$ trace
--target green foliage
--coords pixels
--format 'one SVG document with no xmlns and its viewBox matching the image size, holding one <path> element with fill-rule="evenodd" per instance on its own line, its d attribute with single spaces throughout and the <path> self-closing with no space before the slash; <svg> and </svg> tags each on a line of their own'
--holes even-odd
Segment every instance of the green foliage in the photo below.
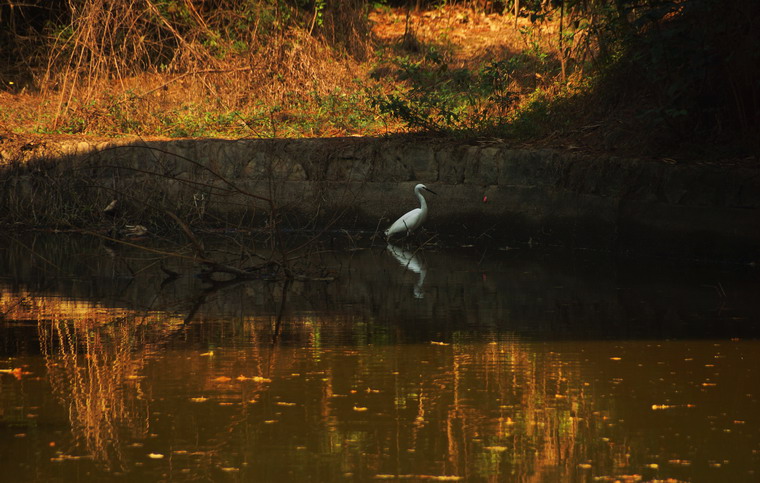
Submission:
<svg viewBox="0 0 760 483">
<path fill-rule="evenodd" d="M 449 68 L 443 54 L 432 47 L 421 60 L 412 60 L 407 56 L 394 58 L 393 63 L 397 69 L 397 78 L 406 82 L 406 88 L 401 88 L 390 94 L 370 94 L 372 105 L 382 113 L 402 121 L 410 128 L 441 132 L 476 129 L 502 122 L 505 114 L 516 100 L 516 94 L 509 89 L 509 82 L 518 61 L 492 61 L 475 69 Z"/>
</svg>

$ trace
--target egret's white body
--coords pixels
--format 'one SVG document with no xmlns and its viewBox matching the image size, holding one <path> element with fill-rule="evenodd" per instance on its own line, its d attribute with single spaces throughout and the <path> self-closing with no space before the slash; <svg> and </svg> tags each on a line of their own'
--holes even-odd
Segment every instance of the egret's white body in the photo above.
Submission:
<svg viewBox="0 0 760 483">
<path fill-rule="evenodd" d="M 423 224 L 427 217 L 428 211 L 426 200 L 421 193 L 423 189 L 434 194 L 436 193 L 422 184 L 417 184 L 414 189 L 415 194 L 420 202 L 420 207 L 412 210 L 403 215 L 390 226 L 384 233 L 387 238 L 396 234 L 402 233 L 408 236 Z"/>
</svg>

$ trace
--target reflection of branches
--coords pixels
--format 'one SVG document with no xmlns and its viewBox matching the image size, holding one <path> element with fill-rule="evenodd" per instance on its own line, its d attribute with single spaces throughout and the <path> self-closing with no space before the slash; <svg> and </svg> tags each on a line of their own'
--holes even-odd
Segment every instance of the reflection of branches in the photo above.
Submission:
<svg viewBox="0 0 760 483">
<path fill-rule="evenodd" d="M 293 438 L 292 431 L 261 432 L 262 419 L 275 419 L 305 432 L 311 450 L 324 454 L 344 454 L 345 460 L 362 467 L 362 478 L 389 472 L 403 476 L 456 475 L 468 480 L 503 481 L 507 474 L 518 482 L 572 477 L 576 464 L 590 458 L 589 442 L 601 439 L 593 426 L 594 415 L 578 369 L 558 354 L 544 352 L 514 339 L 483 343 L 458 342 L 415 345 L 357 345 L 335 348 L 318 341 L 337 340 L 329 331 L 342 330 L 341 321 L 349 331 L 357 330 L 352 322 L 337 317 L 293 316 L 282 310 L 294 301 L 290 293 L 299 284 L 281 281 L 256 284 L 257 295 L 271 291 L 271 313 L 242 316 L 234 336 L 244 338 L 242 345 L 228 339 L 213 365 L 195 358 L 193 367 L 151 374 L 152 390 L 203 396 L 229 404 L 233 415 L 214 429 L 202 429 L 223 437 L 205 437 L 197 452 L 206 454 L 211 465 L 239 452 L 260 452 L 268 446 L 291 447 L 293 442 L 257 438 Z M 117 469 L 128 465 L 123 439 L 126 433 L 137 439 L 147 438 L 148 403 L 139 397 L 139 378 L 155 341 L 149 338 L 146 326 L 157 327 L 154 315 L 143 318 L 83 303 L 60 301 L 77 309 L 37 325 L 54 394 L 68 410 L 72 429 L 80 450 Z M 160 379 L 193 373 L 183 393 Z M 280 403 L 294 403 L 304 409 L 279 420 L 272 413 L 283 410 Z M 185 353 L 170 353 L 163 362 L 179 368 L 189 359 Z M 240 283 L 220 284 L 205 296 Z M 165 343 L 168 329 L 162 328 L 157 342 Z M 277 381 L 270 386 L 253 379 L 263 377 Z M 301 344 L 282 344 L 291 337 L 300 337 Z M 160 406 L 168 398 L 157 397 L 152 404 Z M 188 327 L 177 323 L 178 333 L 186 333 Z M 198 300 L 197 311 L 208 299 Z"/>
<path fill-rule="evenodd" d="M 214 280 L 209 277 L 204 277 L 204 281 L 207 283 L 207 287 L 199 294 L 193 298 L 184 320 L 184 324 L 189 324 L 195 319 L 196 315 L 206 302 L 210 296 L 229 288 L 241 285 L 243 281 L 239 279 L 235 278 L 228 280 L 220 281 Z M 285 287 L 289 284 L 285 283 Z"/>
<path fill-rule="evenodd" d="M 583 411 L 586 404 L 579 392 L 570 392 L 565 384 L 577 378 L 577 374 L 567 372 L 560 359 L 537 361 L 530 353 L 514 342 L 491 343 L 486 350 L 475 352 L 468 346 L 454 347 L 454 358 L 460 360 L 453 366 L 458 375 L 452 376 L 462 384 L 472 388 L 473 369 L 484 368 L 485 374 L 480 375 L 484 380 L 475 386 L 485 386 L 491 398 L 501 401 L 512 401 L 513 405 L 501 405 L 498 414 L 499 426 L 493 427 L 494 419 L 485 415 L 467 400 L 455 404 L 448 416 L 457 418 L 464 433 L 455 447 L 466 453 L 480 453 L 492 468 L 482 468 L 481 471 L 503 473 L 507 465 L 511 466 L 511 473 L 521 475 L 527 479 L 541 480 L 542 469 L 546 467 L 562 468 L 563 463 L 576 460 L 575 453 L 580 446 L 578 439 L 578 417 L 572 411 Z M 478 445 L 470 441 L 478 434 L 491 434 Z M 450 454 L 453 462 L 467 456 Z"/>
<path fill-rule="evenodd" d="M 289 280 L 286 280 L 282 285 L 281 297 L 279 306 L 275 322 L 272 339 L 272 345 L 276 345 L 279 339 L 281 328 L 282 320 L 285 310 L 287 298 L 288 291 L 290 284 Z"/>
<path fill-rule="evenodd" d="M 59 316 L 39 320 L 38 327 L 39 338 L 53 392 L 68 410 L 73 436 L 80 450 L 110 468 L 125 469 L 126 459 L 122 439 L 124 429 L 130 438 L 143 439 L 147 433 L 147 401 L 140 398 L 138 376 L 144 365 L 147 347 L 143 334 L 146 320 L 127 316 L 123 313 L 103 310 L 81 302 L 71 302 L 80 313 L 80 317 Z"/>
<path fill-rule="evenodd" d="M 442 474 L 474 479 L 511 475 L 516 481 L 539 481 L 556 474 L 572 476 L 576 463 L 584 461 L 589 435 L 584 432 L 580 421 L 593 418 L 576 371 L 570 370 L 559 357 L 539 357 L 528 347 L 513 340 L 488 344 L 449 344 L 411 347 L 405 352 L 415 356 L 395 356 L 391 353 L 370 351 L 354 364 L 359 372 L 349 376 L 383 393 L 387 391 L 396 410 L 395 434 L 376 442 L 371 434 L 366 434 L 366 445 L 382 444 L 378 452 L 389 455 L 389 461 L 380 461 L 368 471 L 378 473 L 391 468 L 413 472 L 394 476 L 416 478 Z M 353 425 L 351 415 L 338 414 L 340 431 L 355 438 L 362 427 Z M 383 374 L 396 370 L 392 388 L 383 382 Z M 334 370 L 345 365 L 349 359 L 338 357 L 329 365 Z M 414 457 L 403 458 L 408 453 L 421 455 L 418 463 Z M 404 463 L 392 462 L 394 454 Z M 418 361 L 431 361 L 418 368 Z M 329 393 L 339 392 L 330 387 Z"/>
</svg>

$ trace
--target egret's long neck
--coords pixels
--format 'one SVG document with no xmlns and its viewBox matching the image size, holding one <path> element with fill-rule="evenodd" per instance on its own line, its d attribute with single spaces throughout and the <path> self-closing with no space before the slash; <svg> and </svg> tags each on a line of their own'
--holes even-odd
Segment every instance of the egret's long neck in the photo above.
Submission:
<svg viewBox="0 0 760 483">
<path fill-rule="evenodd" d="M 417 189 L 416 188 L 415 193 L 420 203 L 420 207 L 421 211 L 426 212 L 427 210 L 427 206 L 426 201 L 424 197 L 421 193 L 421 189 Z"/>
</svg>

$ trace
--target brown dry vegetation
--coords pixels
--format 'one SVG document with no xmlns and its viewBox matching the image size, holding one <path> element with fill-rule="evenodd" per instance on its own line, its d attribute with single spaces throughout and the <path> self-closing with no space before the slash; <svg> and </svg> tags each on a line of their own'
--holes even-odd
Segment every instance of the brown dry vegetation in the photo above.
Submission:
<svg viewBox="0 0 760 483">
<path fill-rule="evenodd" d="M 262 33 L 257 18 L 271 12 L 249 12 L 252 20 L 242 32 L 225 33 L 218 29 L 234 21 L 218 17 L 241 13 L 234 10 L 198 11 L 191 2 L 184 2 L 185 13 L 192 16 L 191 20 L 172 18 L 174 2 L 162 11 L 152 2 L 115 2 L 91 1 L 83 2 L 84 11 L 71 20 L 71 30 L 50 39 L 55 51 L 37 70 L 33 81 L 2 94 L 2 102 L 7 107 L 0 121 L 13 132 L 63 133 L 111 136 L 132 135 L 178 137 L 200 135 L 258 136 L 277 135 L 278 119 L 288 117 L 287 112 L 309 98 L 350 86 L 357 75 L 357 58 L 366 53 L 367 47 L 353 47 L 354 57 L 331 47 L 324 36 L 316 37 L 301 29 L 281 29 Z M 268 126 L 270 132 L 259 132 Z"/>
<path fill-rule="evenodd" d="M 760 89 L 756 83 L 760 42 L 752 23 L 760 3 L 743 0 L 724 5 L 716 0 L 654 0 L 645 6 L 629 0 L 519 2 L 520 16 L 513 16 L 514 1 L 496 2 L 454 1 L 444 3 L 349 0 L 336 1 L 208 0 L 31 0 L 20 7 L 0 0 L 0 129 L 4 137 L 72 135 L 95 137 L 312 137 L 363 136 L 414 131 L 494 137 L 513 143 L 551 143 L 567 148 L 664 155 L 711 143 L 732 143 L 760 152 Z"/>
<path fill-rule="evenodd" d="M 529 26 L 526 19 L 475 10 L 463 6 L 445 7 L 428 11 L 385 8 L 364 12 L 363 2 L 322 11 L 319 28 L 314 17 L 282 26 L 274 19 L 265 26 L 266 2 L 260 2 L 263 12 L 254 12 L 244 32 L 224 32 L 232 22 L 222 17 L 236 12 L 222 9 L 202 11 L 203 2 L 183 2 L 193 26 L 182 31 L 169 10 L 160 12 L 156 2 L 117 2 L 89 1 L 71 24 L 72 30 L 47 39 L 56 53 L 38 63 L 26 80 L 7 65 L 3 75 L 4 90 L 0 92 L 0 127 L 7 132 L 19 134 L 71 134 L 93 136 L 195 137 L 200 136 L 245 137 L 292 137 L 374 135 L 405 130 L 402 122 L 381 114 L 371 102 L 371 96 L 405 90 L 405 80 L 399 79 L 397 58 L 420 63 L 432 47 L 441 53 L 450 69 L 474 69 L 525 50 L 531 42 L 538 42 L 548 52 L 557 51 L 550 27 L 520 34 L 519 28 Z M 534 91 L 537 85 L 551 86 L 555 79 L 526 64 L 524 73 L 510 82 L 510 89 L 523 95 Z M 167 45 L 175 47 L 175 56 L 160 52 Z M 111 3 L 121 8 L 105 8 Z"/>
</svg>

